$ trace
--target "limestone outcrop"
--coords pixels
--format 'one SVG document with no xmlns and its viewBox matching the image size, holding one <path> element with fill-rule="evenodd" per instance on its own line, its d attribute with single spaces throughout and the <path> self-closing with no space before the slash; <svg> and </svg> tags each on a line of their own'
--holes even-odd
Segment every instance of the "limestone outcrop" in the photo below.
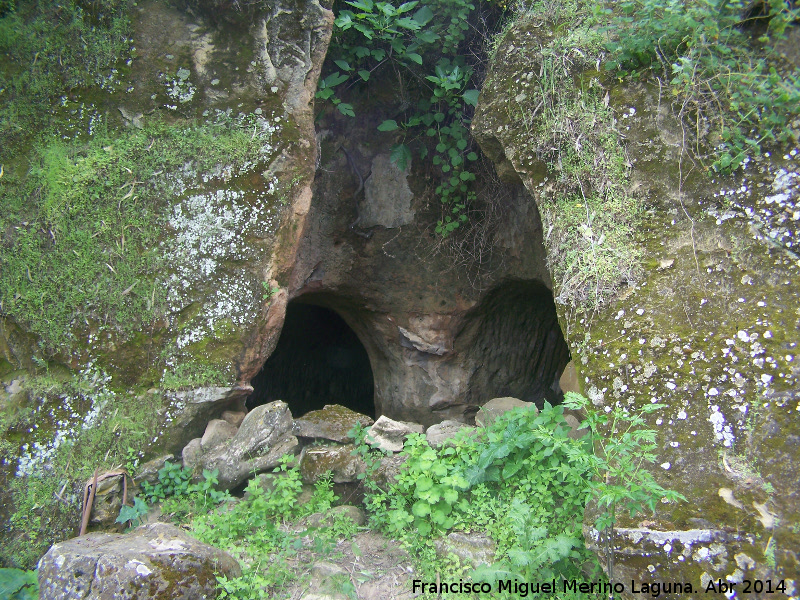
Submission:
<svg viewBox="0 0 800 600">
<path fill-rule="evenodd" d="M 666 404 L 647 424 L 658 432 L 658 462 L 649 468 L 659 483 L 686 496 L 687 502 L 659 505 L 655 514 L 640 522 L 620 523 L 616 572 L 623 580 L 691 582 L 695 589 L 704 589 L 709 580 L 782 579 L 800 582 L 800 538 L 796 528 L 800 507 L 800 426 L 795 418 L 800 374 L 797 346 L 800 261 L 786 241 L 795 239 L 800 192 L 796 147 L 746 162 L 733 177 L 714 176 L 688 167 L 681 126 L 654 85 L 603 80 L 592 61 L 582 79 L 580 72 L 581 57 L 571 54 L 569 81 L 583 81 L 583 90 L 599 85 L 598 101 L 613 108 L 614 125 L 624 137 L 630 192 L 645 200 L 646 210 L 631 237 L 640 271 L 614 281 L 616 286 L 600 305 L 587 309 L 576 300 L 574 283 L 554 273 L 553 286 L 561 328 L 567 335 L 577 376 L 571 380 L 597 407 Z M 537 160 L 534 126 L 524 117 L 536 114 L 542 32 L 524 21 L 510 29 L 499 46 L 479 100 L 472 132 L 505 178 L 522 182 L 535 201 L 547 232 L 544 239 L 549 265 L 559 264 L 564 252 L 556 233 L 564 224 L 556 205 L 561 177 Z M 591 229 L 593 214 L 584 206 L 586 239 L 613 245 Z M 591 515 L 587 513 L 586 534 L 590 544 L 597 543 Z"/>
</svg>

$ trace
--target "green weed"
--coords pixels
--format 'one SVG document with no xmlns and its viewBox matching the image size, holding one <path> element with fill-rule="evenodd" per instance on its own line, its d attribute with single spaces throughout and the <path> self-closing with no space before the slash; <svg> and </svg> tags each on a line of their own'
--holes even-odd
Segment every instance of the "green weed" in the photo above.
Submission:
<svg viewBox="0 0 800 600">
<path fill-rule="evenodd" d="M 476 581 L 495 581 L 499 579 L 544 580 L 551 578 L 581 578 L 580 567 L 591 558 L 582 538 L 584 508 L 591 499 L 601 507 L 596 525 L 602 531 L 613 530 L 619 509 L 634 514 L 654 507 L 663 498 L 673 502 L 683 497 L 658 485 L 643 465 L 654 461 L 654 431 L 645 428 L 644 415 L 661 407 L 649 405 L 633 413 L 616 407 L 609 413 L 594 411 L 583 397 L 572 393 L 565 404 L 585 411 L 588 417 L 582 425 L 590 434 L 575 440 L 563 416 L 563 407 L 546 404 L 540 412 L 518 408 L 505 414 L 479 435 L 463 432 L 439 448 L 431 448 L 422 436 L 408 436 L 403 452 L 407 458 L 397 479 L 385 489 L 373 484 L 367 487 L 366 501 L 372 524 L 403 540 L 417 555 L 429 557 L 430 565 L 420 567 L 434 574 L 441 562 L 433 553 L 431 538 L 456 529 L 472 530 L 477 527 L 488 532 L 497 545 L 494 564 L 482 567 L 471 574 Z M 370 451 L 361 444 L 360 453 L 370 455 Z"/>
<path fill-rule="evenodd" d="M 298 469 L 288 467 L 294 458 L 287 455 L 283 459 L 274 479 L 274 484 L 268 492 L 260 484 L 257 478 L 251 479 L 247 487 L 247 498 L 228 508 L 197 517 L 192 522 L 193 535 L 202 541 L 226 550 L 239 559 L 243 567 L 243 576 L 236 578 L 219 577 L 220 597 L 245 600 L 273 598 L 285 586 L 298 578 L 285 562 L 297 554 L 304 544 L 303 537 L 313 537 L 315 553 L 329 553 L 339 538 L 353 536 L 355 527 L 351 520 L 344 517 L 333 520 L 332 525 L 296 531 L 280 526 L 312 513 L 328 511 L 336 499 L 332 492 L 330 479 L 323 478 L 315 487 L 315 491 L 309 503 L 298 504 L 297 499 L 302 486 Z"/>
<path fill-rule="evenodd" d="M 188 360 L 180 363 L 170 370 L 165 370 L 161 378 L 160 387 L 166 390 L 176 390 L 185 389 L 215 385 L 224 385 L 230 383 L 230 377 L 220 369 L 216 367 Z"/>
<path fill-rule="evenodd" d="M 39 588 L 36 570 L 26 571 L 15 569 L 2 568 L 0 571 L 0 597 L 9 600 L 36 600 L 39 596 Z"/>
</svg>

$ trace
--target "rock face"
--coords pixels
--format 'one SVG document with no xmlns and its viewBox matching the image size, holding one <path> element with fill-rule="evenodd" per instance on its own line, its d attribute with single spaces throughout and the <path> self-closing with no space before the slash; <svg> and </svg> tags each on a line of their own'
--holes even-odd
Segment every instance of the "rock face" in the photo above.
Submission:
<svg viewBox="0 0 800 600">
<path fill-rule="evenodd" d="M 555 275 L 553 283 L 561 329 L 568 331 L 575 372 L 563 384 L 584 392 L 598 408 L 620 402 L 629 407 L 658 402 L 668 407 L 650 417 L 647 425 L 657 430 L 658 462 L 649 468 L 659 483 L 687 496 L 688 502 L 661 505 L 645 522 L 622 522 L 618 537 L 617 570 L 623 580 L 691 582 L 695 590 L 712 580 L 734 581 L 769 577 L 800 582 L 800 534 L 792 524 L 800 521 L 800 426 L 795 413 L 800 375 L 797 345 L 800 268 L 795 251 L 774 240 L 789 240 L 797 231 L 795 212 L 800 201 L 800 171 L 790 157 L 798 154 L 793 147 L 746 164 L 741 175 L 710 179 L 696 170 L 690 175 L 680 169 L 682 129 L 660 100 L 657 87 L 649 85 L 623 86 L 604 81 L 599 98 L 605 97 L 624 130 L 632 191 L 647 199 L 648 208 L 634 235 L 641 273 L 628 285 L 619 280 L 616 292 L 590 314 L 570 300 L 572 283 Z M 548 230 L 558 230 L 556 196 L 543 181 L 546 170 L 535 158 L 532 126 L 508 112 L 509 98 L 516 98 L 522 111 L 536 112 L 535 82 L 541 37 L 532 25 L 518 24 L 507 33 L 491 66 L 474 119 L 473 133 L 507 179 L 521 181 L 532 195 Z M 544 239 L 549 264 L 555 264 L 563 254 L 555 234 Z M 593 544 L 592 515 L 587 515 L 587 540 Z"/>
<path fill-rule="evenodd" d="M 392 163 L 388 154 L 378 154 L 372 161 L 370 177 L 364 182 L 364 201 L 360 206 L 358 226 L 362 228 L 374 227 L 379 225 L 388 229 L 392 229 L 411 223 L 414 217 L 414 212 L 411 208 L 411 202 L 414 196 L 407 182 L 408 172 L 401 171 L 398 166 Z"/>
<path fill-rule="evenodd" d="M 54 545 L 40 561 L 38 567 L 41 600 L 67 600 L 72 599 L 103 600 L 113 598 L 127 600 L 172 600 L 216 597 L 216 572 L 231 578 L 241 575 L 240 567 L 230 555 L 193 539 L 174 526 L 162 522 L 143 526 L 126 535 L 98 533 L 91 534 Z"/>
</svg>

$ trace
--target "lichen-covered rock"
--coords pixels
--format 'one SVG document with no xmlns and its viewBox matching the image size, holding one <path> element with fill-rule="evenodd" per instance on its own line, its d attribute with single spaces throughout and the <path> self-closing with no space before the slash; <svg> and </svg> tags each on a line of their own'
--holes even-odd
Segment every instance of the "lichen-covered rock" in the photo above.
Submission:
<svg viewBox="0 0 800 600">
<path fill-rule="evenodd" d="M 438 447 L 445 443 L 459 433 L 463 428 L 470 428 L 470 426 L 458 421 L 450 420 L 445 420 L 438 424 L 430 426 L 425 432 L 426 439 L 431 446 Z"/>
<path fill-rule="evenodd" d="M 128 534 L 93 533 L 54 545 L 39 562 L 38 569 L 41 600 L 69 600 L 73 599 L 98 600 L 172 600 L 216 597 L 216 574 L 235 577 L 241 574 L 238 563 L 227 553 L 197 541 L 173 525 L 162 523 L 155 523 L 140 527 Z"/>
<path fill-rule="evenodd" d="M 358 477 L 366 472 L 366 466 L 363 459 L 359 456 L 354 456 L 355 446 L 351 444 L 343 445 L 325 445 L 311 446 L 304 448 L 299 461 L 300 471 L 305 482 L 314 483 L 327 473 L 331 472 L 334 483 L 346 483 L 358 481 Z"/>
<path fill-rule="evenodd" d="M 323 409 L 310 412 L 301 417 L 295 419 L 293 432 L 297 437 L 318 438 L 344 443 L 352 440 L 347 433 L 354 427 L 357 422 L 364 426 L 368 426 L 374 423 L 373 419 L 365 415 L 357 413 L 341 405 L 326 405 Z"/>
<path fill-rule="evenodd" d="M 639 522 L 622 515 L 615 569 L 630 581 L 690 581 L 696 590 L 711 580 L 786 579 L 787 589 L 800 581 L 800 532 L 792 525 L 800 520 L 800 426 L 796 416 L 800 375 L 797 334 L 800 300 L 800 264 L 796 250 L 800 209 L 800 148 L 790 146 L 746 162 L 734 176 L 710 176 L 696 168 L 689 173 L 682 124 L 671 115 L 657 85 L 592 80 L 613 112 L 626 144 L 625 160 L 631 170 L 629 192 L 647 201 L 647 209 L 630 240 L 639 259 L 637 278 L 617 281 L 618 288 L 592 310 L 569 300 L 571 283 L 554 273 L 553 282 L 561 328 L 568 333 L 575 374 L 563 380 L 573 391 L 582 391 L 599 410 L 614 404 L 635 407 L 651 403 L 665 403 L 666 409 L 649 416 L 647 425 L 657 431 L 658 461 L 647 467 L 660 484 L 685 495 L 688 502 L 658 504 L 656 513 Z M 555 196 L 544 178 L 548 171 L 532 152 L 535 128 L 510 112 L 508 100 L 536 104 L 537 69 L 530 68 L 541 56 L 540 32 L 521 22 L 507 32 L 488 74 L 473 124 L 475 137 L 507 176 L 523 182 L 540 209 L 547 228 L 558 227 Z M 543 239 L 551 265 L 564 253 L 554 234 Z M 587 510 L 587 543 L 596 544 L 591 525 L 596 512 Z M 597 226 L 589 212 L 586 227 Z"/>
<path fill-rule="evenodd" d="M 291 434 L 293 419 L 285 402 L 275 401 L 257 407 L 248 413 L 235 435 L 202 454 L 198 463 L 204 468 L 210 470 L 219 469 L 219 485 L 225 489 L 229 489 L 241 483 L 254 474 L 273 468 L 279 464 L 281 456 L 288 453 L 294 453 L 298 446 L 298 439 Z"/>
<path fill-rule="evenodd" d="M 506 412 L 518 408 L 531 408 L 538 410 L 534 404 L 510 397 L 505 397 L 501 398 L 496 398 L 491 400 L 482 406 L 475 417 L 476 426 L 489 427 L 495 420 Z"/>
<path fill-rule="evenodd" d="M 366 442 L 372 446 L 391 452 L 400 452 L 403 448 L 404 443 L 407 436 L 413 433 L 422 433 L 424 429 L 422 425 L 415 423 L 396 421 L 382 415 L 369 429 L 366 438 Z"/>
</svg>

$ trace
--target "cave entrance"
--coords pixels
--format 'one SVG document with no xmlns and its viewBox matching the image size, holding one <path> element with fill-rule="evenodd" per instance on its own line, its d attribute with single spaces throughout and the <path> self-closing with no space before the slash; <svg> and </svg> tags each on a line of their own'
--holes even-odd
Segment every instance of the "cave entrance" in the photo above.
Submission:
<svg viewBox="0 0 800 600">
<path fill-rule="evenodd" d="M 545 400 L 555 405 L 564 399 L 558 382 L 570 358 L 570 353 L 559 324 L 552 291 L 540 281 L 509 281 L 499 285 L 489 293 L 467 318 L 466 326 L 457 339 L 456 348 L 477 366 L 471 375 L 465 400 L 468 405 L 479 406 L 491 398 L 510 396 L 542 406 Z"/>
<path fill-rule="evenodd" d="M 251 381 L 254 390 L 246 402 L 248 409 L 275 400 L 284 400 L 295 418 L 329 404 L 339 404 L 374 418 L 375 414 L 373 374 L 367 352 L 354 332 L 339 314 L 327 307 L 293 301 L 288 304 L 284 323 L 277 345 L 259 373 Z"/>
</svg>

